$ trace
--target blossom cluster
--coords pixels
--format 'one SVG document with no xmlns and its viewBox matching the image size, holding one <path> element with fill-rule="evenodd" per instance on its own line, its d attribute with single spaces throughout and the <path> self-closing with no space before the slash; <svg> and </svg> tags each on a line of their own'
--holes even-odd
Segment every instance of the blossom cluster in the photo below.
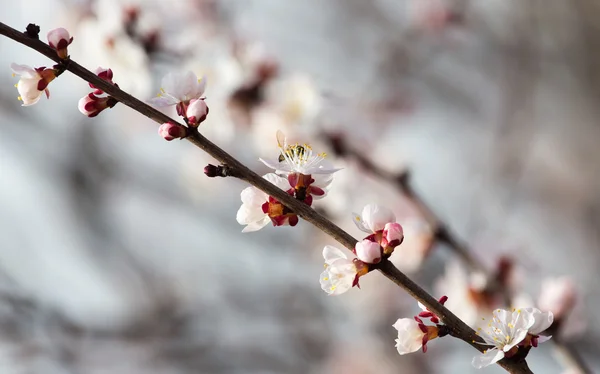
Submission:
<svg viewBox="0 0 600 374">
<path fill-rule="evenodd" d="M 20 80 L 15 86 L 19 93 L 18 99 L 23 102 L 22 106 L 28 106 L 36 104 L 44 93 L 48 99 L 50 94 L 48 86 L 56 77 L 62 73 L 61 66 L 57 65 L 52 68 L 41 67 L 35 68 L 25 65 L 21 65 L 13 63 L 11 67 L 13 75 L 20 75 Z M 57 28 L 49 32 L 47 36 L 49 46 L 55 50 L 58 56 L 62 59 L 68 59 L 67 47 L 73 40 L 66 29 L 62 28 Z"/>
<path fill-rule="evenodd" d="M 328 188 L 332 181 L 334 173 L 340 169 L 333 168 L 326 158 L 326 153 L 315 154 L 309 144 L 288 144 L 285 135 L 279 130 L 276 135 L 280 155 L 274 160 L 268 160 L 260 159 L 265 165 L 273 169 L 275 173 L 269 173 L 263 176 L 267 180 L 308 206 L 312 206 L 313 200 L 320 199 L 326 196 Z M 255 187 L 249 187 L 241 192 L 242 205 L 237 214 L 237 221 L 241 224 L 246 226 L 242 232 L 249 232 L 259 230 L 271 222 L 275 226 L 295 226 L 298 222 L 298 216 L 280 202 Z"/>
<path fill-rule="evenodd" d="M 191 128 L 196 128 L 208 117 L 209 109 L 206 103 L 204 94 L 207 83 L 206 77 L 198 78 L 191 70 L 183 73 L 176 72 L 167 74 L 162 80 L 160 92 L 156 97 L 149 100 L 149 103 L 158 107 L 164 107 L 175 106 L 178 115 L 182 117 L 186 124 Z M 168 141 L 187 136 L 187 128 L 171 122 L 160 125 L 158 132 L 161 137 Z"/>
</svg>

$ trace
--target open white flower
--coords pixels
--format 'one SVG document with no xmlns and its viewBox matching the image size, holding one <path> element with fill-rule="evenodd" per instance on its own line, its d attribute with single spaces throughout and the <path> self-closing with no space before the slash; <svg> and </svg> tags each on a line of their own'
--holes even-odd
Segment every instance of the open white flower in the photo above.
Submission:
<svg viewBox="0 0 600 374">
<path fill-rule="evenodd" d="M 398 339 L 396 339 L 396 347 L 399 354 L 402 355 L 415 352 L 421 349 L 423 345 L 423 339 L 426 334 L 421 328 L 418 322 L 413 319 L 407 318 L 402 318 L 397 320 L 393 326 L 398 332 Z"/>
<path fill-rule="evenodd" d="M 49 91 L 47 87 L 52 80 L 56 78 L 56 72 L 52 69 L 39 68 L 35 69 L 26 65 L 19 65 L 12 62 L 11 67 L 14 74 L 20 75 L 20 79 L 16 86 L 20 95 L 18 99 L 23 101 L 22 106 L 28 106 L 36 104 L 44 92 L 49 99 Z"/>
<path fill-rule="evenodd" d="M 301 145 L 299 144 L 288 145 L 284 135 L 281 131 L 277 131 L 276 137 L 281 154 L 277 160 L 271 161 L 260 159 L 265 165 L 275 170 L 277 174 L 288 175 L 294 173 L 305 175 L 322 174 L 332 174 L 340 169 L 333 168 L 331 164 L 325 159 L 326 155 L 325 153 L 314 154 L 310 145 L 306 144 Z M 327 183 L 329 185 L 330 178 Z"/>
<path fill-rule="evenodd" d="M 259 230 L 268 224 L 271 220 L 268 209 L 265 213 L 263 208 L 264 204 L 269 202 L 269 196 L 265 193 L 255 187 L 251 186 L 243 190 L 241 194 L 242 205 L 238 211 L 236 217 L 237 221 L 242 225 L 247 225 L 241 232 L 250 232 Z M 284 190 L 290 189 L 287 179 L 283 178 L 272 173 L 262 176 L 267 180 L 278 187 Z"/>
<path fill-rule="evenodd" d="M 358 272 L 353 260 L 347 257 L 346 254 L 339 249 L 328 245 L 323 248 L 323 256 L 325 260 L 325 269 L 320 276 L 320 283 L 323 290 L 330 295 L 339 295 L 347 291 L 355 285 L 358 279 Z"/>
<path fill-rule="evenodd" d="M 477 368 L 481 368 L 495 363 L 504 358 L 507 353 L 525 339 L 530 329 L 534 325 L 536 321 L 531 309 L 517 309 L 512 312 L 500 309 L 496 309 L 491 320 L 485 322 L 485 326 L 477 328 L 477 334 L 484 340 L 486 344 L 494 346 L 493 348 L 486 350 L 482 355 L 474 357 L 472 361 L 473 366 Z"/>
<path fill-rule="evenodd" d="M 149 103 L 159 107 L 175 105 L 182 103 L 187 104 L 193 99 L 200 99 L 203 97 L 207 82 L 205 76 L 199 79 L 193 72 L 189 71 L 183 73 L 169 73 L 162 79 L 160 92 L 157 97 L 150 99 Z"/>
<path fill-rule="evenodd" d="M 370 234 L 375 232 L 384 230 L 386 224 L 392 222 L 396 222 L 396 217 L 392 211 L 385 207 L 374 204 L 368 204 L 363 209 L 361 215 L 353 212 L 353 221 L 360 230 Z"/>
</svg>

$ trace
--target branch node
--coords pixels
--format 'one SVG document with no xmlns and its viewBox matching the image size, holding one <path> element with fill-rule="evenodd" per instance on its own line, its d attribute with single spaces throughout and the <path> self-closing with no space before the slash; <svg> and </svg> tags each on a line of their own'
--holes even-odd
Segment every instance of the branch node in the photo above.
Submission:
<svg viewBox="0 0 600 374">
<path fill-rule="evenodd" d="M 30 38 L 37 40 L 39 40 L 39 36 L 40 28 L 39 26 L 32 23 L 31 23 L 27 25 L 26 29 L 27 30 L 23 33 Z"/>
</svg>

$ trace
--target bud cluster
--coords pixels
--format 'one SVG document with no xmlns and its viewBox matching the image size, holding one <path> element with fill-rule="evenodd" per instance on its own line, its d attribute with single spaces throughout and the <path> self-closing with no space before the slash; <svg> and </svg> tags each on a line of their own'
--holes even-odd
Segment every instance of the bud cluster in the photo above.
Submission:
<svg viewBox="0 0 600 374">
<path fill-rule="evenodd" d="M 207 82 L 205 77 L 198 78 L 193 72 L 189 71 L 184 73 L 168 73 L 162 80 L 162 86 L 159 93 L 156 97 L 149 100 L 150 104 L 159 107 L 175 106 L 177 114 L 182 117 L 189 128 L 197 128 L 200 124 L 206 120 L 209 110 L 205 100 L 204 94 Z M 180 125 L 169 123 L 164 123 L 159 130 L 159 135 L 168 141 L 178 138 L 183 138 L 187 136 L 188 132 L 186 128 Z"/>
<path fill-rule="evenodd" d="M 114 98 L 110 96 L 104 96 L 104 91 L 89 82 L 89 86 L 94 90 L 90 93 L 79 100 L 78 104 L 78 108 L 81 113 L 89 117 L 94 117 L 96 116 L 105 109 L 114 107 L 118 101 Z M 114 86 L 118 87 L 118 85 L 112 81 L 113 73 L 111 69 L 105 69 L 99 66 L 95 72 L 98 77 Z"/>
</svg>

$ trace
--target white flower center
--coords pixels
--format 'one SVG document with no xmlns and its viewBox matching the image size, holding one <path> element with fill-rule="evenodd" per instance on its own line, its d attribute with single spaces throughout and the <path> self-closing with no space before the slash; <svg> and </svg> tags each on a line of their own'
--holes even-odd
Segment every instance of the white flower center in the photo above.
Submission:
<svg viewBox="0 0 600 374">
<path fill-rule="evenodd" d="M 299 145 L 298 143 L 293 145 L 289 145 L 284 148 L 281 148 L 281 154 L 279 158 L 279 162 L 286 161 L 294 171 L 301 172 L 308 170 L 312 168 L 317 168 L 327 155 L 325 153 L 313 154 L 312 147 L 307 144 Z"/>
</svg>

